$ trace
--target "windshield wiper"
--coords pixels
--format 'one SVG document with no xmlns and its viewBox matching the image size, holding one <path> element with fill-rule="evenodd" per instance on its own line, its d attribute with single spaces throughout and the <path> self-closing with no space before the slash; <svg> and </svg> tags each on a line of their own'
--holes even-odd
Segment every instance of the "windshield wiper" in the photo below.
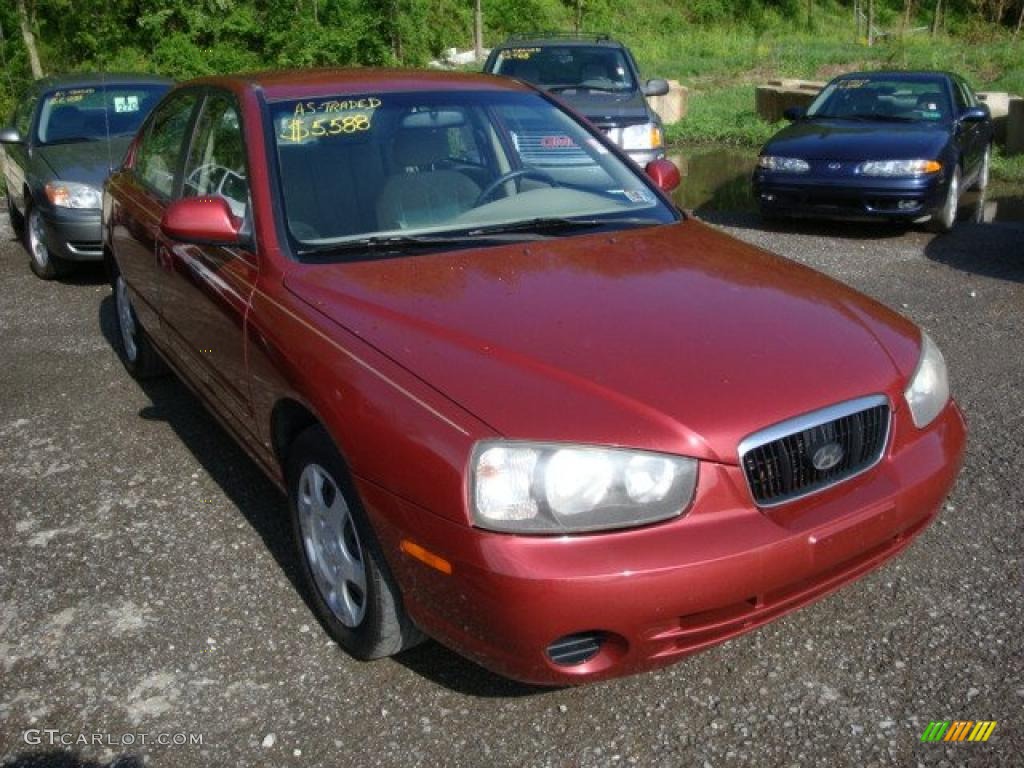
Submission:
<svg viewBox="0 0 1024 768">
<path fill-rule="evenodd" d="M 394 235 L 372 236 L 313 246 L 299 249 L 297 253 L 300 257 L 357 252 L 393 252 L 408 249 L 425 249 L 449 246 L 463 246 L 476 243 L 500 244 L 521 241 L 525 239 L 548 239 L 548 233 L 560 230 L 587 229 L 609 225 L 643 226 L 660 223 L 656 219 L 644 218 L 600 219 L 575 219 L 555 217 L 544 217 L 509 223 L 489 225 L 453 231 L 436 235 Z"/>
<path fill-rule="evenodd" d="M 76 137 L 71 137 L 48 141 L 41 144 L 40 146 L 47 146 L 60 144 L 64 144 L 88 142 L 97 140 L 93 137 L 87 137 L 80 136 Z"/>
<path fill-rule="evenodd" d="M 610 93 L 618 93 L 623 92 L 628 89 L 610 87 L 596 86 L 580 84 L 574 84 L 570 85 L 560 85 L 546 86 L 547 90 L 554 93 L 570 90 L 583 90 Z"/>
<path fill-rule="evenodd" d="M 523 237 L 502 237 L 503 232 L 484 232 L 460 230 L 449 234 L 433 235 L 394 235 L 372 236 L 313 246 L 299 249 L 297 253 L 300 257 L 355 252 L 394 252 L 409 249 L 426 249 L 450 246 L 462 246 L 475 243 L 496 243 L 522 241 Z"/>
<path fill-rule="evenodd" d="M 558 217 L 540 217 L 531 219 L 504 224 L 488 225 L 469 230 L 465 233 L 472 236 L 483 236 L 506 233 L 527 232 L 540 233 L 571 229 L 587 229 L 602 226 L 615 225 L 638 226 L 650 225 L 659 223 L 657 219 L 639 217 L 611 219 L 582 219 Z"/>
</svg>

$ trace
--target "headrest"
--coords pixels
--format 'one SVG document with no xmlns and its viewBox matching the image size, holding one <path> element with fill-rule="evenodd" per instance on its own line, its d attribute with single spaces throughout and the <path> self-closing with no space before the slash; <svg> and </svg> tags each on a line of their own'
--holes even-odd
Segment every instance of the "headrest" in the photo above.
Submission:
<svg viewBox="0 0 1024 768">
<path fill-rule="evenodd" d="M 394 143 L 394 157 L 397 164 L 403 167 L 420 167 L 432 165 L 448 159 L 450 155 L 447 128 L 402 128 L 396 135 Z"/>
</svg>

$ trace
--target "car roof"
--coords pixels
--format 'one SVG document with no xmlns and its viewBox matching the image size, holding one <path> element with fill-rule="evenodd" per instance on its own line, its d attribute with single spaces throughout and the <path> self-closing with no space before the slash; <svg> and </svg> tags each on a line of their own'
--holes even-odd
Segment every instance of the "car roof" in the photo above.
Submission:
<svg viewBox="0 0 1024 768">
<path fill-rule="evenodd" d="M 531 92 L 532 88 L 512 79 L 492 75 L 433 70 L 355 68 L 311 69 L 279 70 L 202 78 L 181 85 L 198 85 L 203 84 L 261 90 L 269 100 L 312 97 L 318 95 L 364 94 L 449 90 L 468 91 L 479 90 L 518 92 Z"/>
<path fill-rule="evenodd" d="M 511 36 L 495 48 L 500 49 L 514 48 L 532 46 L 587 47 L 599 46 L 617 48 L 625 48 L 624 44 L 604 34 L 586 35 L 577 35 L 572 33 L 558 34 L 547 33 L 534 36 Z"/>
<path fill-rule="evenodd" d="M 35 82 L 35 87 L 40 91 L 50 90 L 56 88 L 86 87 L 108 85 L 138 85 L 142 84 L 163 85 L 174 85 L 174 80 L 162 76 L 145 73 L 72 73 L 47 77 Z"/>
<path fill-rule="evenodd" d="M 838 76 L 835 80 L 862 78 L 882 78 L 894 80 L 914 80 L 931 79 L 938 80 L 950 78 L 955 78 L 954 74 L 946 71 L 932 70 L 880 70 L 876 71 L 865 71 L 848 73 Z"/>
</svg>

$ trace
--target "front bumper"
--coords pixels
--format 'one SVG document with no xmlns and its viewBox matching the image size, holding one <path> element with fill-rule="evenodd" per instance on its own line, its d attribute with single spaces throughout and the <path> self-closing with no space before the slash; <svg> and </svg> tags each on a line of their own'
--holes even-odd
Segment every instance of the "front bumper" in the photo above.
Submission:
<svg viewBox="0 0 1024 768">
<path fill-rule="evenodd" d="M 886 220 L 923 221 L 934 215 L 944 205 L 948 182 L 943 173 L 916 179 L 889 179 L 846 176 L 833 178 L 814 173 L 805 175 L 769 172 L 758 169 L 754 173 L 752 181 L 754 196 L 763 211 L 785 216 L 855 220 Z"/>
<path fill-rule="evenodd" d="M 46 244 L 52 254 L 66 261 L 102 261 L 101 211 L 97 210 L 53 209 L 41 211 L 46 235 Z"/>
<path fill-rule="evenodd" d="M 649 163 L 659 159 L 663 159 L 666 155 L 664 148 L 649 150 L 627 150 L 626 153 L 635 164 L 642 169 Z"/>
<path fill-rule="evenodd" d="M 869 471 L 809 497 L 766 510 L 755 508 L 739 466 L 703 463 L 696 497 L 690 513 L 670 522 L 622 532 L 558 537 L 500 535 L 453 524 L 388 494 L 379 487 L 360 482 L 360 490 L 392 562 L 410 615 L 425 632 L 492 671 L 525 682 L 549 685 L 575 684 L 653 669 L 753 629 L 821 597 L 876 568 L 901 551 L 934 519 L 962 463 L 966 432 L 962 416 L 952 401 L 930 427 L 917 431 L 903 408 L 894 413 L 892 437 L 881 462 Z M 583 663 L 567 666 L 554 663 L 548 654 L 549 645 L 564 636 L 596 632 L 603 640 L 599 653 Z M 450 576 L 398 554 L 398 541 L 407 537 L 451 562 Z"/>
</svg>

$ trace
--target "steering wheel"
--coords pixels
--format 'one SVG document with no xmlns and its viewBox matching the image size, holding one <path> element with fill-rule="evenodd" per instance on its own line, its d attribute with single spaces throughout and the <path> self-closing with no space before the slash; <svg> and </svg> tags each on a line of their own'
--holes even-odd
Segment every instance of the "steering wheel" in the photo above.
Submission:
<svg viewBox="0 0 1024 768">
<path fill-rule="evenodd" d="M 514 179 L 532 177 L 547 183 L 552 187 L 558 186 L 557 181 L 547 173 L 534 168 L 522 168 L 508 172 L 491 182 L 477 197 L 472 207 L 477 207 L 483 204 L 487 200 L 504 184 Z"/>
</svg>

